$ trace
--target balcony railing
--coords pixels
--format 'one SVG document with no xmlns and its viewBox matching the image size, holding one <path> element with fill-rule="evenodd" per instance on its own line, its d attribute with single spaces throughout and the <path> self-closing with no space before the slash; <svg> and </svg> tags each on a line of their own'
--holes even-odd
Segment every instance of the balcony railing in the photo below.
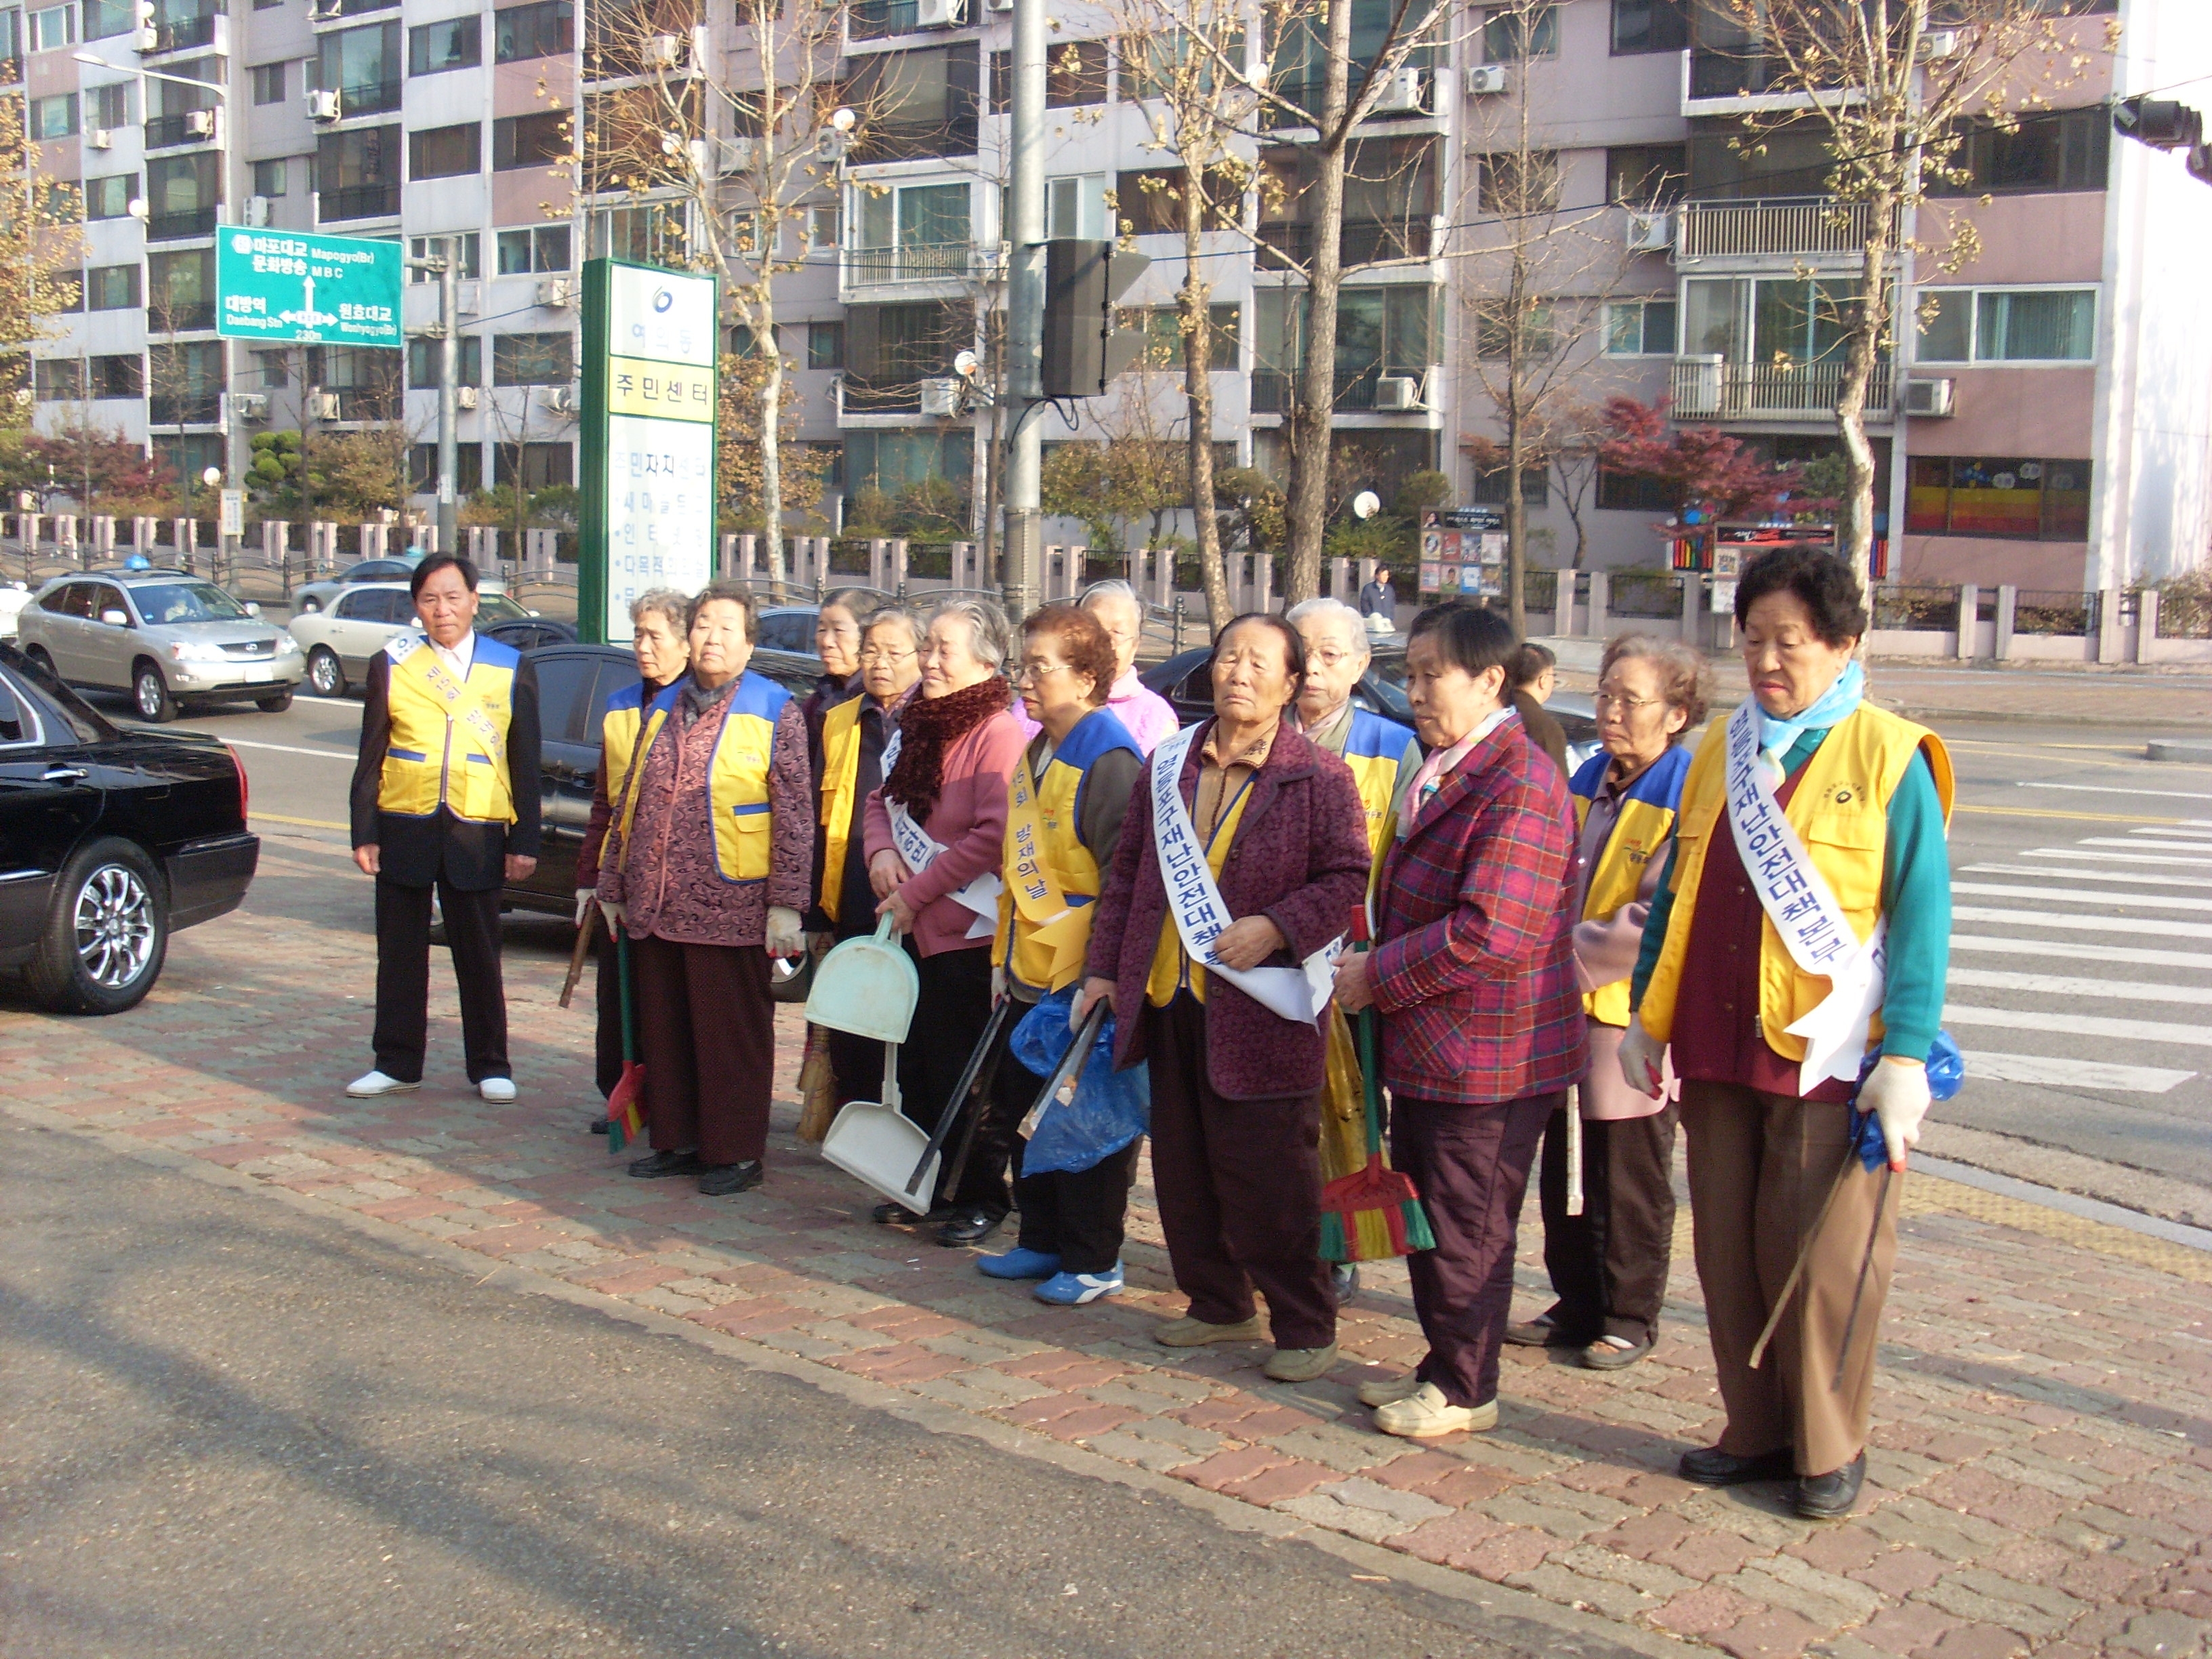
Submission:
<svg viewBox="0 0 2212 1659">
<path fill-rule="evenodd" d="M 845 374 L 837 381 L 839 416 L 918 415 L 921 410 L 921 391 L 920 378 L 908 379 L 874 378 Z"/>
<path fill-rule="evenodd" d="M 892 247 L 846 249 L 844 255 L 844 284 L 854 289 L 913 283 L 963 280 L 977 266 L 980 252 L 969 241 L 911 245 Z"/>
<path fill-rule="evenodd" d="M 1840 361 L 1810 363 L 1741 363 L 1694 356 L 1675 360 L 1671 376 L 1673 412 L 1677 417 L 1734 419 L 1824 419 L 1831 416 L 1841 395 L 1845 367 Z M 1886 419 L 1893 404 L 1893 368 L 1884 362 L 1873 370 L 1863 404 L 1869 416 Z"/>
<path fill-rule="evenodd" d="M 1325 96 L 1326 82 L 1318 77 L 1309 80 L 1272 82 L 1271 90 L 1296 107 L 1288 111 L 1271 101 L 1261 112 L 1262 125 L 1273 129 L 1316 125 Z M 1438 75 L 1426 69 L 1418 70 L 1420 76 L 1419 97 L 1414 107 L 1378 106 L 1366 118 L 1370 121 L 1427 118 L 1436 112 Z M 1350 92 L 1356 93 L 1365 66 L 1354 63 Z M 1383 99 L 1389 100 L 1393 89 L 1386 88 Z"/>
<path fill-rule="evenodd" d="M 155 51 L 159 53 L 210 46 L 215 43 L 219 28 L 218 14 L 211 12 L 197 17 L 176 20 L 156 24 Z"/>
<path fill-rule="evenodd" d="M 1375 411 L 1379 379 L 1387 374 L 1411 379 L 1426 386 L 1430 370 L 1429 365 L 1411 366 L 1375 365 L 1356 374 L 1338 374 L 1333 408 L 1336 413 Z M 1290 410 L 1295 376 L 1287 371 L 1260 369 L 1251 374 L 1251 410 L 1255 414 L 1285 414 Z M 1419 413 L 1423 410 L 1392 410 L 1395 413 Z"/>
<path fill-rule="evenodd" d="M 1689 202 L 1680 206 L 1676 254 L 1680 259 L 1762 256 L 1856 255 L 1863 249 L 1874 227 L 1874 210 L 1869 204 L 1823 198 Z"/>
<path fill-rule="evenodd" d="M 1426 215 L 1415 220 L 1384 222 L 1350 219 L 1342 223 L 1340 257 L 1346 266 L 1392 260 L 1427 259 L 1435 257 L 1435 236 Z M 1260 226 L 1261 269 L 1282 270 L 1286 264 L 1306 264 L 1313 256 L 1314 227 L 1301 223 L 1276 223 Z M 1283 257 L 1271 259 L 1270 252 Z"/>
<path fill-rule="evenodd" d="M 151 215 L 147 222 L 147 240 L 150 241 L 179 240 L 213 235 L 218 210 L 211 206 L 207 208 Z"/>
<path fill-rule="evenodd" d="M 341 92 L 342 118 L 349 118 L 397 111 L 402 106 L 403 82 L 397 79 L 343 87 Z"/>
<path fill-rule="evenodd" d="M 199 424 L 216 424 L 220 419 L 221 402 L 220 392 L 182 394 L 153 394 L 149 399 L 149 422 L 155 427 Z"/>
<path fill-rule="evenodd" d="M 215 124 L 212 110 L 149 118 L 144 124 L 144 146 L 148 150 L 216 142 Z M 205 130 L 197 131 L 191 130 L 196 115 Z"/>
<path fill-rule="evenodd" d="M 351 186 L 322 192 L 319 198 L 319 218 L 328 222 L 397 216 L 400 210 L 401 187 L 398 183 Z"/>
<path fill-rule="evenodd" d="M 209 331 L 216 327 L 216 307 L 212 301 L 173 303 L 159 302 L 147 308 L 147 326 L 151 333 L 163 334 Z"/>
</svg>

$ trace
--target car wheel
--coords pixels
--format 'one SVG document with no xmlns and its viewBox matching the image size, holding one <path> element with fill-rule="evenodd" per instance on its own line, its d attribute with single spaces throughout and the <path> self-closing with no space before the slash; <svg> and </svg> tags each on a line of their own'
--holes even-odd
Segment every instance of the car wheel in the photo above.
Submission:
<svg viewBox="0 0 2212 1659">
<path fill-rule="evenodd" d="M 179 710 L 157 665 L 143 659 L 133 667 L 132 698 L 135 709 L 141 718 L 151 723 L 164 723 L 176 719 Z"/>
<path fill-rule="evenodd" d="M 771 960 L 771 996 L 778 1003 L 805 1003 L 810 993 L 817 959 L 810 952 L 797 958 L 779 958 Z"/>
<path fill-rule="evenodd" d="M 285 712 L 292 706 L 294 696 L 293 690 L 288 687 L 280 691 L 257 698 L 254 704 L 260 712 L 276 714 Z"/>
<path fill-rule="evenodd" d="M 58 678 L 53 662 L 45 647 L 34 645 L 28 648 L 26 653 L 28 660 L 36 667 L 49 676 Z"/>
<path fill-rule="evenodd" d="M 147 854 L 134 842 L 107 837 L 87 846 L 69 861 L 56 885 L 47 920 L 26 976 L 40 1001 L 56 1012 L 105 1015 L 123 1012 L 142 1000 L 159 976 L 165 957 L 169 921 L 161 878 Z"/>
<path fill-rule="evenodd" d="M 317 646 L 310 653 L 307 665 L 307 681 L 317 695 L 326 697 L 339 697 L 344 696 L 349 687 L 342 662 L 327 647 Z"/>
</svg>

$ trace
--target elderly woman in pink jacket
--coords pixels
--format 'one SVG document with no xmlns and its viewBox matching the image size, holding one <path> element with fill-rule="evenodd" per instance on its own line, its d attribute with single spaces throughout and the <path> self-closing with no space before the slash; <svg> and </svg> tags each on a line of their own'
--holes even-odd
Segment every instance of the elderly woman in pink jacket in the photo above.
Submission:
<svg viewBox="0 0 2212 1659">
<path fill-rule="evenodd" d="M 988 1021 L 992 1000 L 990 945 L 995 929 L 1010 779 L 1025 742 L 1003 671 L 1012 634 L 1003 612 L 987 600 L 960 599 L 945 603 L 932 615 L 922 650 L 921 694 L 905 703 L 884 755 L 884 783 L 867 799 L 865 848 L 879 913 L 894 918 L 919 966 L 920 995 L 908 1043 L 901 1049 L 899 1085 L 904 1109 L 926 1127 L 933 1125 Z M 979 1125 L 957 1189 L 939 1192 L 931 1214 L 939 1243 L 951 1247 L 981 1243 L 999 1227 L 1012 1206 L 1007 1179 L 1014 1126 L 992 1114 Z M 876 1219 L 889 1223 L 906 1214 L 902 1206 L 877 1206 Z M 949 1144 L 957 1146 L 967 1126 L 960 1124 Z"/>
</svg>

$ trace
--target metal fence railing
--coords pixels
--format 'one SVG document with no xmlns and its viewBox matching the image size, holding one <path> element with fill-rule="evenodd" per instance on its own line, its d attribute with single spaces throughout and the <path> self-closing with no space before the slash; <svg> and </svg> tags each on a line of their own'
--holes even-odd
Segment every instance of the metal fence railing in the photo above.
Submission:
<svg viewBox="0 0 2212 1659">
<path fill-rule="evenodd" d="M 1958 628 L 1960 591 L 1955 586 L 1887 585 L 1875 587 L 1872 594 L 1873 627 L 1878 629 L 1918 631 L 1943 631 Z"/>
<path fill-rule="evenodd" d="M 2021 589 L 2016 595 L 2013 630 L 2022 634 L 2086 636 L 2097 629 L 2098 595 L 2065 591 Z"/>
<path fill-rule="evenodd" d="M 1681 604 L 1680 579 L 1669 572 L 1620 569 L 1610 572 L 1607 610 L 1610 617 L 1654 618 L 1679 616 Z"/>
</svg>

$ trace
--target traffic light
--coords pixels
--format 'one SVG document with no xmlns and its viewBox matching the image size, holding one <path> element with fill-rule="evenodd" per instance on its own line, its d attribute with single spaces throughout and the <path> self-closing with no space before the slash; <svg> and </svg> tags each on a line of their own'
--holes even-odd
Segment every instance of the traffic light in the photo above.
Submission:
<svg viewBox="0 0 2212 1659">
<path fill-rule="evenodd" d="M 2149 147 L 2163 150 L 2199 149 L 2204 142 L 2203 117 L 2199 112 L 2177 100 L 2138 96 L 2120 100 L 2113 108 L 2112 121 L 2115 131 Z"/>
<path fill-rule="evenodd" d="M 1145 343 L 1142 331 L 1116 327 L 1117 302 L 1149 266 L 1148 257 L 1118 249 L 1109 240 L 1055 240 L 1048 242 L 1042 371 L 1042 394 L 1047 398 L 1102 396 L 1115 375 L 1138 361 Z"/>
</svg>

